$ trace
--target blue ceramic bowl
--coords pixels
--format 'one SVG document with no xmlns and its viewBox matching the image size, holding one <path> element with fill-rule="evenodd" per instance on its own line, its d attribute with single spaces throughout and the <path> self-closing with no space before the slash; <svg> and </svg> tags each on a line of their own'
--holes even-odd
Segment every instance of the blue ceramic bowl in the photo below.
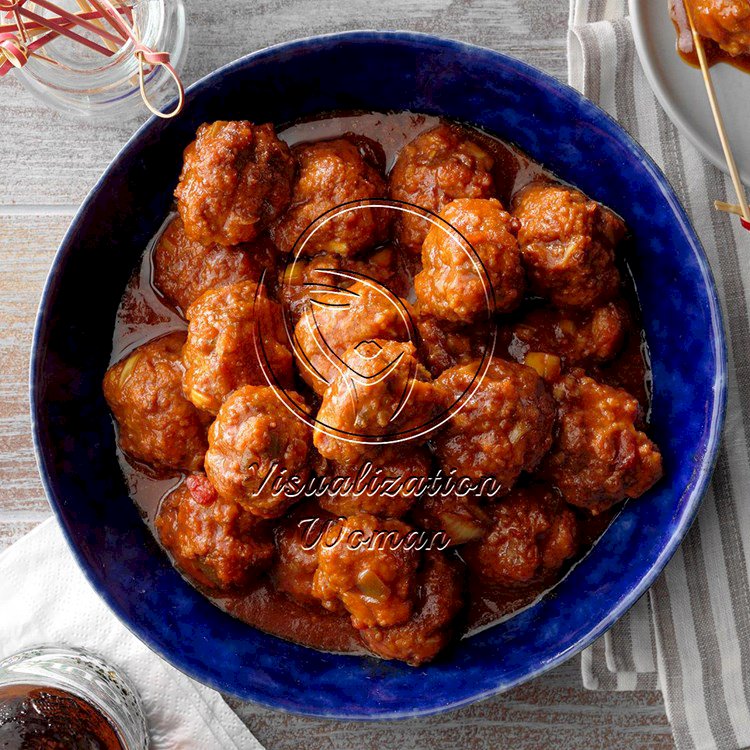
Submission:
<svg viewBox="0 0 750 750">
<path fill-rule="evenodd" d="M 613 120 L 573 90 L 521 62 L 488 50 L 418 34 L 357 32 L 292 42 L 254 53 L 213 73 L 190 89 L 184 114 L 174 121 L 150 120 L 128 143 L 91 192 L 73 222 L 54 261 L 41 304 L 33 347 L 31 401 L 40 471 L 50 501 L 86 576 L 120 619 L 150 647 L 186 673 L 225 692 L 275 708 L 326 717 L 387 719 L 427 714 L 453 708 L 508 689 L 571 657 L 603 633 L 653 583 L 689 527 L 709 479 L 721 430 L 725 399 L 725 343 L 714 283 L 702 249 L 672 189 L 648 156 Z M 438 663 L 419 668 L 367 658 L 320 653 L 264 634 L 224 614 L 184 582 L 155 543 L 130 499 L 116 460 L 114 434 L 100 385 L 110 352 L 116 308 L 131 271 L 169 209 L 184 149 L 201 122 L 222 119 L 285 122 L 325 110 L 409 110 L 441 115 L 472 123 L 516 144 L 561 177 L 621 213 L 635 236 L 634 253 L 630 259 L 645 317 L 654 373 L 653 436 L 663 451 L 666 476 L 648 496 L 628 504 L 588 556 L 547 597 L 515 617 L 461 643 Z"/>
</svg>

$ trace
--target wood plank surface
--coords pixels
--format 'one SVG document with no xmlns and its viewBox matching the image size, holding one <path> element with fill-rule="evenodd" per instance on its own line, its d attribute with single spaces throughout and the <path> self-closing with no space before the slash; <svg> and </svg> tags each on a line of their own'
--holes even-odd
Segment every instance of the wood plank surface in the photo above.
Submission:
<svg viewBox="0 0 750 750">
<path fill-rule="evenodd" d="M 12 76 L 0 81 L 0 357 L 0 551 L 50 515 L 34 462 L 28 410 L 28 360 L 35 312 L 49 265 L 76 207 L 136 126 L 93 126 L 71 122 L 41 107 Z M 569 748 L 658 749 L 674 747 L 659 692 L 595 693 L 582 689 L 578 658 L 503 696 L 445 715 L 418 720 L 372 724 L 332 722 L 280 714 L 244 702 L 232 704 L 268 750 L 299 748 L 376 749 L 426 748 L 441 750 Z M 297 37 L 359 28 L 406 29 L 448 36 L 508 52 L 564 80 L 567 3 L 544 0 L 383 0 L 187 0 L 191 42 L 184 78 L 187 84 L 248 51 Z"/>
</svg>

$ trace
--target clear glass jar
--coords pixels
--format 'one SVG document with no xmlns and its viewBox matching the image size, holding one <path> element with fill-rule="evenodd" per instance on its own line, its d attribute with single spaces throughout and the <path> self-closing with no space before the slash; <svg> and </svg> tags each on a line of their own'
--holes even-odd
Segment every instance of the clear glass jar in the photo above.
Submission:
<svg viewBox="0 0 750 750">
<path fill-rule="evenodd" d="M 61 731 L 68 734 L 62 741 L 77 741 L 83 747 L 86 739 L 78 734 L 75 727 L 82 726 L 88 735 L 94 734 L 99 742 L 96 746 L 121 748 L 125 750 L 147 750 L 149 743 L 146 721 L 140 699 L 134 687 L 126 677 L 96 655 L 83 649 L 68 647 L 40 646 L 16 654 L 0 662 L 0 735 L 6 736 L 10 742 L 25 734 L 32 747 L 42 746 L 31 741 L 44 742 L 36 732 L 52 734 Z"/>
<path fill-rule="evenodd" d="M 122 122 L 147 115 L 148 111 L 142 99 L 138 77 L 139 63 L 133 52 L 133 42 L 124 43 L 110 58 L 65 37 L 57 37 L 39 51 L 55 62 L 31 56 L 25 66 L 16 70 L 18 78 L 29 91 L 50 107 L 66 115 L 94 122 Z M 169 53 L 172 65 L 179 72 L 186 56 L 188 40 L 185 12 L 183 0 L 137 0 L 133 15 L 141 42 L 154 51 Z M 176 85 L 167 70 L 160 66 L 147 71 L 144 81 L 149 100 L 154 107 L 162 108 L 178 96 Z M 81 10 L 76 0 L 55 0 L 56 4 L 73 13 Z M 47 11 L 27 1 L 25 7 L 41 15 L 50 15 Z M 101 43 L 101 39 L 87 30 L 80 30 L 81 35 Z M 104 26 L 111 31 L 105 20 Z"/>
</svg>

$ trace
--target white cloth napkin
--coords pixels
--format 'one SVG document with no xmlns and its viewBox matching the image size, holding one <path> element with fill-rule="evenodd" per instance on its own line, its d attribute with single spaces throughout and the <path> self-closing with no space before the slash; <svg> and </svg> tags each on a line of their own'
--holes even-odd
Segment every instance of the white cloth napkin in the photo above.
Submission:
<svg viewBox="0 0 750 750">
<path fill-rule="evenodd" d="M 192 680 L 166 662 L 145 646 L 120 623 L 94 591 L 78 568 L 54 517 L 45 522 L 0 554 L 0 659 L 29 647 L 41 644 L 69 645 L 87 648 L 99 654 L 131 679 L 143 701 L 153 750 L 263 750 L 262 746 L 224 701 L 219 693 Z"/>
<path fill-rule="evenodd" d="M 725 317 L 729 353 L 727 425 L 713 481 L 694 526 L 661 577 L 633 609 L 581 657 L 584 686 L 597 690 L 661 689 L 677 746 L 681 750 L 735 750 L 750 746 L 750 509 L 747 494 L 750 483 L 750 236 L 736 219 L 713 211 L 713 199 L 735 202 L 730 180 L 710 164 L 672 125 L 651 91 L 635 53 L 626 0 L 571 0 L 569 47 L 569 82 L 609 112 L 639 141 L 664 170 L 689 213 L 715 273 Z M 695 97 L 705 95 L 698 85 Z"/>
</svg>

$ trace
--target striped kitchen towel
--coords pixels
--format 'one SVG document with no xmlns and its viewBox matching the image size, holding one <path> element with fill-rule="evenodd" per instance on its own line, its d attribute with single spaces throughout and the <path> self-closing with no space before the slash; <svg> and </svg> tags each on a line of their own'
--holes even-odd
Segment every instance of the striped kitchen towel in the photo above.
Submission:
<svg viewBox="0 0 750 750">
<path fill-rule="evenodd" d="M 750 238 L 737 221 L 713 211 L 713 199 L 735 201 L 729 178 L 710 165 L 672 125 L 649 88 L 635 51 L 625 0 L 571 0 L 569 51 L 569 82 L 613 115 L 660 164 L 684 204 L 703 243 L 718 284 L 727 328 L 729 355 L 727 426 L 713 481 L 695 524 L 661 577 L 631 611 L 581 657 L 584 686 L 596 690 L 661 689 L 678 749 L 725 750 L 750 747 L 750 464 L 750 325 L 748 299 L 750 288 Z"/>
</svg>

